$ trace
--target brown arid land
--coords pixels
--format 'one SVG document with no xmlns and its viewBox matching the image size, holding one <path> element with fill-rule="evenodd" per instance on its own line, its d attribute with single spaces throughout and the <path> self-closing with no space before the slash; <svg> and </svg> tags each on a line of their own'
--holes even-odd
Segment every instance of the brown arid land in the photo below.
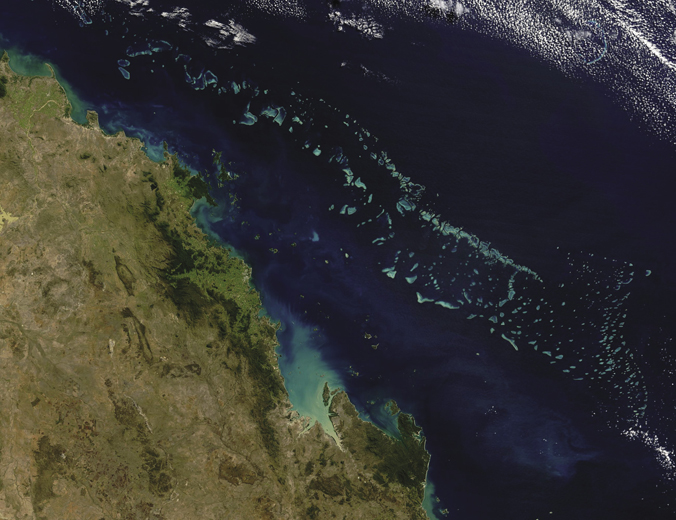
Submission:
<svg viewBox="0 0 676 520">
<path fill-rule="evenodd" d="M 95 113 L 89 112 L 87 126 L 72 121 L 66 94 L 54 77 L 25 77 L 13 73 L 6 53 L 0 61 L 0 518 L 65 520 L 226 519 L 426 519 L 421 506 L 429 457 L 419 427 L 393 404 L 401 435 L 394 439 L 360 418 L 344 391 L 324 393 L 339 444 L 317 424 L 311 427 L 291 407 L 277 363 L 275 325 L 259 315 L 260 299 L 250 283 L 251 269 L 201 232 L 189 212 L 196 199 L 205 197 L 206 184 L 167 153 L 161 164 L 148 159 L 139 140 L 102 133 Z"/>
</svg>

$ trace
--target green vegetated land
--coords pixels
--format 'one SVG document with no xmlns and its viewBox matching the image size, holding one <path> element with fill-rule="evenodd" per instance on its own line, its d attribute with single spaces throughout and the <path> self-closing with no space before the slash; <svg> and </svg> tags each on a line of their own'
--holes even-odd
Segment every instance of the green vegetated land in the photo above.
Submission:
<svg viewBox="0 0 676 520">
<path fill-rule="evenodd" d="M 161 191 L 169 191 L 178 196 L 187 211 L 194 201 L 205 198 L 210 205 L 217 205 L 209 194 L 209 186 L 199 175 L 195 176 L 174 156 L 166 156 L 172 165 L 172 177 L 165 182 L 162 190 L 150 172 L 143 172 L 144 182 L 148 182 L 155 195 L 154 205 L 146 200 L 143 204 L 144 212 L 172 249 L 166 266 L 162 271 L 162 276 L 169 288 L 168 293 L 176 306 L 191 324 L 206 316 L 217 323 L 219 339 L 228 341 L 228 349 L 244 359 L 247 373 L 254 381 L 254 405 L 250 412 L 259 428 L 266 448 L 273 459 L 277 461 L 279 454 L 279 443 L 274 430 L 268 419 L 268 415 L 287 395 L 283 382 L 274 364 L 275 329 L 269 321 L 258 319 L 261 304 L 258 296 L 243 279 L 248 276 L 241 261 L 228 255 L 227 251 L 204 236 L 195 236 L 171 225 L 171 217 L 162 213 L 165 199 Z M 241 370 L 242 364 L 238 364 L 235 370 Z"/>
<path fill-rule="evenodd" d="M 213 205 L 207 176 L 194 175 L 178 158 L 167 153 L 160 164 L 149 160 L 138 140 L 101 132 L 96 114 L 89 112 L 86 126 L 72 122 L 67 96 L 54 77 L 23 77 L 12 72 L 6 53 L 0 61 L 0 242 L 0 440 L 0 517 L 51 519 L 111 518 L 163 520 L 192 518 L 301 519 L 425 519 L 422 503 L 428 460 L 424 439 L 410 415 L 398 414 L 400 437 L 393 439 L 360 418 L 344 392 L 324 393 L 341 446 L 315 424 L 310 428 L 292 412 L 276 359 L 276 326 L 259 313 L 262 302 L 250 283 L 251 269 L 199 230 L 189 212 L 196 199 Z M 232 178 L 217 156 L 222 182 Z"/>
<path fill-rule="evenodd" d="M 374 481 L 385 488 L 398 484 L 407 495 L 410 503 L 421 503 L 424 496 L 424 486 L 430 457 L 425 448 L 425 439 L 420 428 L 410 414 L 401 413 L 396 403 L 392 402 L 389 408 L 397 416 L 398 438 L 388 436 L 371 423 L 359 419 L 357 411 L 344 393 L 339 393 L 333 399 L 330 406 L 332 421 L 343 442 L 343 446 L 354 454 L 362 454 L 372 467 Z"/>
</svg>

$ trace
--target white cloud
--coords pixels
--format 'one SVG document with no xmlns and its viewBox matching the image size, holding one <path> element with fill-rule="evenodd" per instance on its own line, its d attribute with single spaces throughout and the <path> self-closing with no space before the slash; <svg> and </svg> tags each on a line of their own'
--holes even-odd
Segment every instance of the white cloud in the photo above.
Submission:
<svg viewBox="0 0 676 520">
<path fill-rule="evenodd" d="M 169 12 L 162 12 L 161 16 L 169 19 L 177 21 L 178 25 L 182 28 L 186 28 L 190 21 L 192 15 L 187 8 L 183 7 L 175 7 L 173 11 Z"/>
<path fill-rule="evenodd" d="M 218 32 L 218 38 L 215 38 L 210 35 L 204 37 L 204 41 L 210 46 L 218 48 L 231 48 L 235 45 L 243 45 L 255 43 L 256 37 L 250 33 L 241 25 L 234 22 L 234 20 L 229 20 L 226 24 L 213 19 L 205 22 L 205 26 L 214 29 Z"/>
</svg>

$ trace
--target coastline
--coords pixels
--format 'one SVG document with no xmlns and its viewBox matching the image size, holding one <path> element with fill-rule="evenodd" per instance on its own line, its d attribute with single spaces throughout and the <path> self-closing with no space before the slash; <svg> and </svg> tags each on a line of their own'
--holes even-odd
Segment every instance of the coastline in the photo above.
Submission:
<svg viewBox="0 0 676 520">
<path fill-rule="evenodd" d="M 241 218 L 214 224 L 213 229 L 246 256 L 265 306 L 267 292 L 321 331 L 331 344 L 320 348 L 327 362 L 345 377 L 345 388 L 356 408 L 383 428 L 377 409 L 390 395 L 424 425 L 428 450 L 433 454 L 426 494 L 435 486 L 442 503 L 431 503 L 440 519 L 444 506 L 466 519 L 555 515 L 571 519 L 593 508 L 592 516 L 603 517 L 605 509 L 636 509 L 646 518 L 673 509 L 673 484 L 662 476 L 660 453 L 674 449 L 670 415 L 662 413 L 663 363 L 652 364 L 654 349 L 673 335 L 668 324 L 670 263 L 675 259 L 662 206 L 668 190 L 658 189 L 674 159 L 665 142 L 626 114 L 620 91 L 601 87 L 597 65 L 571 79 L 518 46 L 472 30 L 472 15 L 454 26 L 392 17 L 385 41 L 367 41 L 353 31 L 338 34 L 318 17 L 299 23 L 236 9 L 226 14 L 259 38 L 257 43 L 228 50 L 209 49 L 199 38 L 215 34 L 199 22 L 227 15 L 210 4 L 189 5 L 194 32 L 183 30 L 156 11 L 137 18 L 147 7 L 115 3 L 106 6 L 118 16 L 96 16 L 92 25 L 79 28 L 62 8 L 10 1 L 2 23 L 3 45 L 15 44 L 54 64 L 99 114 L 103 128 L 113 135 L 119 128 L 162 153 L 160 136 L 175 146 L 170 150 L 196 169 L 210 171 L 210 151 L 225 149 L 234 166 L 253 174 L 231 185 L 241 204 Z M 552 306 L 545 310 L 512 302 L 490 314 L 476 303 L 497 297 L 506 278 L 485 263 L 467 259 L 465 248 L 437 259 L 445 240 L 436 238 L 431 225 L 394 208 L 401 193 L 384 183 L 375 162 L 356 163 L 362 144 L 354 133 L 362 129 L 379 138 L 362 143 L 377 154 L 386 150 L 397 169 L 427 190 L 418 206 L 477 237 L 547 280 L 548 291 L 541 295 L 518 273 L 515 298 L 536 302 L 543 296 Z M 628 401 L 626 378 L 600 379 L 595 374 L 616 363 L 597 350 L 595 334 L 566 334 L 566 327 L 578 331 L 572 310 L 585 314 L 585 323 L 604 326 L 620 317 L 628 351 L 637 358 L 647 388 L 646 426 L 625 437 L 619 404 Z M 600 262 L 601 256 L 635 263 L 629 306 L 604 321 L 584 308 L 602 304 L 606 295 L 581 303 L 575 286 L 568 286 L 566 252 L 594 253 L 595 259 L 576 255 L 603 278 L 616 267 Z M 332 172 L 330 143 L 341 146 L 361 184 L 344 189 L 340 167 Z M 171 43 L 177 51 L 128 58 L 126 48 L 161 38 Z M 380 226 L 363 226 L 378 203 L 390 211 L 394 228 L 360 241 Z M 482 318 L 464 319 L 477 310 L 487 318 L 503 313 L 522 326 L 518 337 Z M 538 340 L 537 353 L 529 343 L 537 335 L 570 347 L 557 354 Z M 264 116 L 265 106 L 288 111 L 283 126 Z M 586 489 L 584 482 L 621 481 L 620 489 Z M 260 118 L 254 127 L 237 123 L 244 108 Z M 130 62 L 131 81 L 124 80 L 117 68 L 120 57 Z M 264 167 L 282 154 L 295 154 L 276 171 Z M 417 304 L 415 293 L 462 309 L 450 310 L 440 303 Z M 202 66 L 217 75 L 219 84 L 204 85 Z M 284 203 L 309 189 L 284 219 Z M 360 331 L 378 335 L 378 351 L 361 338 Z M 309 131 L 291 122 L 296 115 L 308 125 L 306 115 L 315 116 Z M 561 307 L 559 296 L 570 288 L 575 295 Z M 627 54 L 620 35 L 614 59 Z M 597 407 L 584 398 L 588 391 L 603 403 Z M 396 84 L 383 81 L 370 73 L 385 72 Z M 397 238 L 372 244 L 369 239 L 386 238 L 391 230 Z M 344 203 L 356 214 L 337 216 Z M 303 264 L 318 272 L 316 278 L 302 272 Z M 315 111 L 326 102 L 336 114 Z M 566 278 L 566 290 L 557 290 L 559 275 Z M 321 156 L 313 156 L 314 142 L 322 143 Z M 467 297 L 456 289 L 476 284 Z M 661 100 L 648 95 L 644 109 Z M 241 219 L 252 223 L 247 234 L 240 226 Z M 464 278 L 475 267 L 483 277 Z M 314 280 L 336 281 L 332 286 L 317 285 Z M 296 45 L 291 53 L 276 40 Z M 583 494 L 566 494 L 570 488 L 586 490 Z M 573 381 L 587 371 L 593 378 Z M 448 235 L 448 254 L 456 240 Z M 437 281 L 445 294 L 431 290 Z M 312 147 L 300 151 L 307 137 Z M 517 352 L 501 334 L 515 341 Z M 565 19 L 559 30 L 571 29 Z"/>
<path fill-rule="evenodd" d="M 327 363 L 321 360 L 321 351 L 315 351 L 311 336 L 321 334 L 300 323 L 293 324 L 289 335 L 293 338 L 304 336 L 300 341 L 301 345 L 294 347 L 292 341 L 280 339 L 278 334 L 279 348 L 279 363 L 287 365 L 287 374 L 280 368 L 286 387 L 293 386 L 290 396 L 290 403 L 294 393 L 306 392 L 306 397 L 300 405 L 296 402 L 290 405 L 290 410 L 298 414 L 298 418 L 304 425 L 305 434 L 315 422 L 340 446 L 340 442 L 336 434 L 330 411 L 332 400 L 345 384 L 341 376 Z M 196 200 L 192 208 L 191 213 L 202 231 L 225 247 L 231 247 L 222 241 L 218 234 L 211 230 L 210 223 L 220 220 L 222 217 L 209 218 L 208 213 L 217 213 L 220 208 L 211 206 L 203 200 Z M 401 412 L 394 401 L 388 401 L 384 406 L 382 412 L 390 417 L 387 430 L 377 423 L 363 411 L 358 411 L 360 420 L 372 425 L 384 434 L 395 438 L 398 434 L 396 415 Z M 422 506 L 430 520 L 439 520 L 433 509 L 438 506 L 438 500 L 434 494 L 435 486 L 429 481 L 427 473 L 423 484 L 424 498 Z M 293 377 L 293 360 L 298 355 L 303 358 L 313 357 L 317 366 L 303 372 L 314 374 L 311 378 L 311 388 L 307 388 L 307 380 L 300 375 Z M 277 317 L 271 317 L 273 323 L 279 325 L 292 323 L 294 319 L 289 310 L 276 304 Z M 322 396 L 326 384 L 331 391 L 331 401 L 324 404 Z M 236 256 L 246 262 L 244 256 L 235 252 Z M 294 348 L 298 348 L 300 352 L 293 352 Z M 389 407 L 392 402 L 393 408 Z"/>
<path fill-rule="evenodd" d="M 196 334 L 204 338 L 211 335 L 225 347 L 225 354 L 219 354 L 228 370 L 232 370 L 241 381 L 249 381 L 245 384 L 256 402 L 252 417 L 264 439 L 268 436 L 274 437 L 275 428 L 283 430 L 284 420 L 289 421 L 287 428 L 289 432 L 298 430 L 301 425 L 288 412 L 288 397 L 274 351 L 276 347 L 275 327 L 268 318 L 259 316 L 262 306 L 259 295 L 248 286 L 252 270 L 245 266 L 243 261 L 231 258 L 224 248 L 215 246 L 207 241 L 203 232 L 197 229 L 195 218 L 190 215 L 190 209 L 196 201 L 201 199 L 208 187 L 201 178 L 193 177 L 175 157 L 165 153 L 164 162 L 150 164 L 151 159 L 144 153 L 142 140 L 126 137 L 122 131 L 114 135 L 107 135 L 98 127 L 98 116 L 90 112 L 85 125 L 72 120 L 80 128 L 72 128 L 66 132 L 78 132 L 86 140 L 97 139 L 96 132 L 108 141 L 108 148 L 114 145 L 124 151 L 131 161 L 140 161 L 128 171 L 123 181 L 144 191 L 136 193 L 132 191 L 123 196 L 130 198 L 126 205 L 133 214 L 142 218 L 143 226 L 134 224 L 152 245 L 151 250 L 161 253 L 164 248 L 163 260 L 144 259 L 139 252 L 124 246 L 125 236 L 115 239 L 113 275 L 116 271 L 120 302 L 134 303 L 140 310 L 131 311 L 129 306 L 122 311 L 123 327 L 133 328 L 139 344 L 139 354 L 145 375 L 150 381 L 161 365 L 160 373 L 169 375 L 178 370 L 174 378 L 185 378 L 185 369 L 200 377 L 203 363 L 189 364 L 179 371 L 169 360 L 174 353 L 162 345 L 162 326 L 177 329 L 175 337 L 183 336 L 190 346 Z M 132 409 L 124 412 L 117 411 L 122 405 L 110 389 L 116 384 L 112 382 L 110 386 L 106 384 L 108 396 L 115 406 L 115 415 L 120 423 L 120 416 L 125 417 L 121 424 L 125 431 L 140 424 L 138 417 L 143 417 L 143 422 L 152 435 L 150 422 L 154 422 L 152 413 L 148 411 L 149 404 L 139 404 L 133 399 L 138 415 Z M 352 480 L 344 480 L 337 488 L 335 475 L 328 477 L 305 471 L 305 476 L 311 490 L 313 485 L 327 497 L 334 497 L 337 490 L 345 493 L 351 488 L 346 484 Z M 100 160 L 98 150 L 92 149 L 79 153 L 79 160 L 88 163 L 77 168 L 83 174 L 90 175 L 96 163 L 101 164 L 97 168 L 108 177 L 112 175 L 101 161 L 108 160 L 105 152 Z M 98 265 L 98 256 L 85 261 L 93 288 L 92 297 L 96 297 L 96 290 L 104 290 L 107 283 L 98 281 L 98 276 L 104 276 L 108 273 L 104 264 Z M 257 481 L 254 477 L 241 478 L 241 472 L 247 473 L 239 463 L 222 462 L 219 467 L 219 480 L 246 482 L 246 478 Z M 43 109 L 32 112 L 27 121 L 27 129 L 34 131 L 36 127 L 48 129 L 63 123 L 67 124 L 70 114 L 65 110 L 58 123 L 52 123 L 48 113 L 44 118 L 40 113 L 37 122 L 31 122 L 34 115 Z M 276 468 L 275 473 L 292 470 L 277 461 L 286 444 L 279 448 L 274 443 L 262 445 Z M 156 496 L 162 496 L 176 487 L 171 485 L 175 477 L 164 469 L 156 476 L 169 488 L 164 492 L 155 486 Z M 251 350 L 233 340 L 233 328 L 245 331 L 241 337 L 258 340 L 258 346 Z M 211 308 L 223 304 L 230 306 L 225 314 L 221 311 L 221 318 L 213 320 L 206 315 L 200 305 L 207 305 Z M 322 441 L 324 429 L 312 426 L 304 437 L 307 442 Z M 236 300 L 226 297 L 235 285 L 235 278 L 247 288 L 236 289 Z M 108 348 L 111 361 L 115 355 L 114 345 L 122 341 L 108 339 Z M 148 444 L 148 433 L 137 433 L 134 441 Z M 16 93 L 22 80 L 18 75 L 11 80 Z M 204 326 L 220 328 L 220 335 L 213 336 Z M 155 293 L 158 289 L 168 296 L 168 300 L 156 299 Z M 405 498 L 407 506 L 415 508 L 416 498 Z M 41 152 L 35 152 L 33 160 L 40 162 L 45 155 Z M 375 495 L 369 494 L 364 495 L 377 501 L 384 489 Z M 26 223 L 19 217 L 19 223 L 8 227 L 16 229 Z M 139 301 L 138 285 L 144 288 L 143 297 Z M 170 309 L 175 307 L 177 311 L 168 323 L 166 319 L 172 316 Z M 61 87 L 67 108 L 69 104 L 65 90 Z M 16 216 L 22 213 L 9 211 L 3 202 L 3 209 Z M 39 500 L 38 507 L 43 507 L 48 498 Z M 396 496 L 400 491 L 389 489 L 387 493 Z M 131 200 L 136 200 L 137 207 L 128 207 Z M 234 359 L 239 359 L 237 366 L 228 366 Z M 152 329 L 155 340 L 147 340 Z M 264 389 L 256 385 L 256 381 L 265 383 Z M 155 310 L 154 305 L 161 305 L 162 311 Z M 153 492 L 153 475 L 149 491 Z M 315 507 L 317 512 L 321 509 L 316 504 L 307 509 Z M 313 453 L 306 453 L 312 462 Z M 89 182 L 104 182 L 93 178 Z M 8 63 L 6 54 L 1 61 Z M 157 264 L 149 268 L 148 262 Z M 282 443 L 292 442 L 292 437 Z M 341 463 L 350 462 L 349 457 Z M 127 224 L 132 223 L 127 215 Z M 111 260 L 106 260 L 109 269 Z M 52 103 L 51 99 L 42 107 Z M 103 198 L 99 203 L 107 204 Z M 147 303 L 154 299 L 156 304 Z M 185 269 L 192 262 L 192 268 Z M 221 472 L 224 463 L 227 468 Z M 220 475 L 225 470 L 225 478 Z M 140 172 L 143 167 L 149 170 Z M 282 412 L 280 417 L 275 410 Z M 423 511 L 419 502 L 418 509 Z M 196 254 L 203 256 L 197 259 Z"/>
</svg>

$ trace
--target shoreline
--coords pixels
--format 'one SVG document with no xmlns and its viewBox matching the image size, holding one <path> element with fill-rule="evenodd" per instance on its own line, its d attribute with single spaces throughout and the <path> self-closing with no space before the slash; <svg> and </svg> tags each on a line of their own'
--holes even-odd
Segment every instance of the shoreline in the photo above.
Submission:
<svg viewBox="0 0 676 520">
<path fill-rule="evenodd" d="M 137 138 L 129 137 L 123 132 L 118 132 L 113 135 L 106 134 L 99 126 L 98 116 L 95 112 L 88 111 L 87 116 L 87 124 L 79 123 L 70 117 L 70 114 L 68 109 L 71 105 L 66 92 L 53 74 L 49 79 L 59 85 L 62 94 L 65 101 L 66 110 L 64 116 L 58 115 L 59 120 L 68 126 L 68 123 L 75 124 L 77 128 L 73 128 L 67 131 L 78 133 L 84 135 L 88 135 L 87 139 L 96 139 L 95 134 L 97 133 L 102 136 L 107 143 L 108 148 L 115 148 L 114 144 L 122 150 L 130 149 L 129 153 L 134 161 L 140 161 L 137 166 L 133 167 L 127 172 L 126 179 L 119 179 L 109 173 L 105 177 L 97 179 L 97 182 L 108 182 L 107 178 L 117 182 L 130 182 L 134 185 L 138 184 L 139 188 L 148 182 L 157 197 L 157 201 L 155 209 L 150 205 L 145 206 L 148 202 L 144 202 L 143 208 L 145 208 L 146 216 L 149 219 L 150 225 L 144 224 L 146 227 L 144 233 L 150 232 L 155 233 L 154 228 L 158 231 L 162 231 L 161 235 L 162 239 L 170 245 L 175 251 L 178 248 L 192 248 L 194 259 L 194 253 L 198 251 L 204 251 L 208 256 L 203 260 L 209 262 L 211 257 L 216 258 L 228 259 L 230 265 L 241 265 L 235 270 L 242 271 L 244 277 L 243 281 L 247 286 L 246 292 L 242 293 L 238 302 L 244 297 L 248 303 L 246 305 L 253 305 L 251 313 L 257 316 L 254 320 L 256 321 L 255 330 L 264 330 L 263 335 L 261 340 L 267 345 L 266 349 L 271 347 L 274 353 L 279 342 L 275 333 L 278 327 L 274 327 L 268 316 L 261 317 L 260 314 L 263 308 L 259 293 L 250 286 L 249 282 L 251 274 L 251 268 L 244 263 L 241 259 L 230 259 L 227 249 L 222 247 L 209 244 L 204 233 L 197 228 L 197 219 L 191 214 L 191 210 L 196 200 L 201 200 L 203 196 L 197 196 L 204 193 L 208 186 L 200 176 L 196 177 L 191 174 L 179 161 L 176 155 L 170 155 L 165 149 L 164 161 L 160 163 L 155 163 L 148 155 L 144 147 L 143 141 Z M 180 268 L 185 269 L 180 262 L 176 264 L 176 260 L 170 260 L 175 263 L 173 268 L 167 271 L 160 278 L 164 277 L 163 284 L 169 283 L 170 285 L 178 283 L 180 287 L 181 280 L 187 280 L 189 292 L 184 294 L 189 295 L 189 300 L 187 301 L 182 297 L 178 299 L 175 296 L 171 298 L 182 316 L 185 312 L 186 317 L 181 317 L 177 312 L 178 325 L 182 327 L 187 327 L 185 333 L 193 334 L 199 331 L 202 335 L 202 325 L 198 325 L 204 322 L 204 317 L 199 302 L 203 296 L 199 296 L 199 287 L 204 285 L 205 282 L 217 284 L 221 282 L 219 277 L 225 276 L 229 276 L 227 271 L 223 271 L 224 267 L 216 263 L 214 274 L 202 273 L 194 267 L 192 271 L 186 271 L 186 275 L 177 275 L 176 269 Z M 148 366 L 145 370 L 150 370 L 147 377 L 149 377 L 157 363 L 167 363 L 166 359 L 174 354 L 157 344 L 157 340 L 149 341 L 145 338 L 150 329 L 154 329 L 156 336 L 160 336 L 164 333 L 154 325 L 149 325 L 161 317 L 153 308 L 152 303 L 148 308 L 145 302 L 142 306 L 141 320 L 136 317 L 135 313 L 128 308 L 123 311 L 122 316 L 127 319 L 131 318 L 140 343 L 140 351 L 143 355 Z M 125 238 L 122 237 L 113 241 L 116 245 L 113 251 L 118 250 L 115 255 L 115 260 L 117 275 L 126 289 L 126 293 L 132 298 L 131 302 L 136 301 L 136 306 L 141 305 L 139 298 L 136 294 L 138 288 L 140 272 L 145 268 L 131 257 L 125 260 L 117 255 L 124 255 L 125 247 L 123 246 Z M 277 424 L 281 425 L 282 418 L 269 418 L 268 413 L 276 416 L 275 407 L 279 411 L 283 412 L 286 407 L 286 403 L 291 404 L 288 391 L 284 385 L 284 379 L 281 373 L 277 357 L 273 355 L 270 358 L 270 367 L 272 371 L 278 373 L 282 385 L 283 391 L 279 396 L 280 400 L 274 405 L 265 404 L 262 411 L 253 410 L 252 413 L 254 418 L 258 417 L 259 425 L 262 435 L 275 435 L 272 423 L 268 423 L 270 420 Z M 277 385 L 274 382 L 275 377 L 267 374 L 265 366 L 267 363 L 266 359 L 268 355 L 264 354 L 259 355 L 252 352 L 248 352 L 245 347 L 243 351 L 239 346 L 236 356 L 242 356 L 238 366 L 242 366 L 242 359 L 246 360 L 244 365 L 248 367 L 249 377 L 261 377 L 271 385 Z M 149 409 L 150 405 L 144 402 L 138 405 L 135 399 L 134 404 L 137 410 L 143 410 L 138 412 L 144 421 L 143 423 L 152 435 L 153 429 L 150 425 L 151 422 L 155 422 L 154 412 Z M 36 111 L 34 109 L 28 120 L 28 127 L 33 129 L 36 132 L 35 128 L 50 128 L 50 126 L 43 126 L 51 121 L 41 114 L 38 122 L 30 123 L 30 121 L 36 113 L 43 109 L 41 108 Z M 91 161 L 95 163 L 99 162 L 98 156 L 100 152 L 98 149 L 94 149 L 91 154 L 88 150 L 80 154 L 78 158 L 82 161 Z M 17 88 L 22 88 L 25 77 L 21 76 L 12 70 L 15 78 L 11 80 L 12 88 L 15 93 Z M 175 215 L 174 220 L 178 217 L 183 224 L 170 224 L 166 217 L 162 217 L 162 212 L 170 211 Z M 354 446 L 360 446 L 361 441 L 359 436 L 350 430 L 345 438 L 350 440 Z M 331 496 L 333 492 L 333 488 L 325 487 L 318 475 L 313 482 L 321 482 L 317 485 L 326 495 Z M 154 164 L 152 171 L 144 171 L 142 177 L 136 168 L 149 167 L 141 165 L 144 159 Z M 260 403 L 269 403 L 265 399 L 269 398 L 260 392 L 267 392 L 267 390 L 262 390 L 252 386 L 253 395 L 265 400 Z M 286 409 L 286 418 L 289 422 L 289 426 L 292 430 L 296 428 L 296 424 Z M 110 356 L 112 360 L 114 353 L 113 346 L 121 340 L 110 340 L 109 343 Z M 353 448 L 352 455 L 356 457 L 362 457 L 366 454 L 360 451 L 361 448 Z M 26 160 L 40 161 L 44 154 L 36 152 L 35 158 Z M 142 286 L 152 281 L 153 276 L 150 271 L 147 275 L 143 275 L 143 279 L 149 276 L 148 281 L 143 283 Z M 405 492 L 401 498 L 406 500 L 407 505 L 411 499 L 415 501 L 414 494 L 407 498 Z M 273 446 L 267 446 L 267 450 L 272 458 L 275 459 Z M 91 268 L 95 274 L 105 267 L 101 266 L 98 268 L 96 263 Z M 158 353 L 153 354 L 153 349 L 157 352 L 158 348 L 160 352 L 165 351 L 167 353 L 158 358 Z M 5 53 L 2 60 L 3 63 L 9 63 L 9 56 Z M 362 428 L 369 424 L 361 420 L 356 423 Z M 379 460 L 371 458 L 369 463 L 375 465 L 380 464 Z M 133 191 L 128 196 L 137 198 L 142 195 Z M 229 331 L 230 327 L 235 325 L 231 325 L 223 324 L 222 326 Z M 105 163 L 98 167 L 104 171 L 107 169 Z M 26 225 L 23 219 L 19 218 L 19 225 Z M 155 298 L 149 293 L 142 298 Z M 390 442 L 383 437 L 377 442 Z M 86 168 L 90 168 L 83 163 L 79 169 Z M 164 228 L 159 225 L 163 222 L 167 222 Z M 160 190 L 166 194 L 160 198 Z M 162 307 L 167 308 L 168 303 L 163 303 Z M 16 228 L 16 224 L 11 223 L 11 228 Z M 127 250 L 127 256 L 130 255 L 132 250 Z M 172 233 L 179 233 L 172 239 Z M 425 462 L 425 474 L 427 471 L 427 462 Z M 258 363 L 262 363 L 261 368 L 257 368 Z M 310 431 L 315 430 L 315 426 L 311 426 Z M 142 318 L 146 322 L 145 326 L 141 321 Z M 227 340 L 229 332 L 224 336 Z M 186 225 L 186 230 L 180 227 Z M 87 132 L 94 132 L 94 134 L 87 134 Z M 315 442 L 308 438 L 308 442 Z M 427 459 L 430 457 L 425 451 Z M 176 291 L 178 286 L 173 285 Z M 180 324 L 186 320 L 185 325 Z M 168 172 L 173 169 L 173 174 Z M 273 389 L 273 394 L 278 391 Z M 271 363 L 274 357 L 275 363 Z M 265 428 L 273 428 L 271 431 Z M 420 484 L 424 487 L 424 481 Z M 344 395 L 347 400 L 346 394 L 338 394 Z M 166 228 L 166 232 L 161 230 Z M 161 312 L 166 314 L 166 310 Z M 193 328 L 195 332 L 190 332 Z M 143 261 L 141 256 L 139 260 Z M 320 439 L 323 436 L 319 434 Z M 349 406 L 353 406 L 348 402 Z M 390 493 L 394 492 L 390 489 Z"/>
<path fill-rule="evenodd" d="M 306 431 L 310 429 L 313 423 L 317 423 L 321 425 L 325 433 L 331 437 L 341 446 L 329 415 L 330 404 L 325 406 L 322 402 L 322 391 L 324 384 L 328 384 L 332 391 L 332 400 L 334 392 L 343 391 L 344 383 L 340 377 L 335 374 L 327 378 L 317 379 L 316 389 L 313 394 L 314 403 L 299 407 L 306 412 L 299 411 L 298 407 L 289 400 L 291 406 L 289 410 L 298 414 L 298 419 L 306 425 Z M 233 251 L 229 245 L 221 240 L 220 236 L 210 228 L 211 220 L 204 214 L 213 211 L 217 211 L 217 207 L 209 206 L 204 200 L 196 200 L 191 210 L 200 229 L 221 244 L 221 246 Z M 423 506 L 430 520 L 439 520 L 433 509 L 436 504 L 434 492 L 435 487 L 426 477 L 424 485 L 425 498 Z M 371 424 L 387 435 L 392 436 L 393 432 L 388 431 L 372 420 L 369 414 L 364 410 L 358 410 L 360 419 Z M 279 324 L 280 328 L 285 321 L 284 317 L 276 319 L 269 315 L 263 303 L 262 308 L 266 315 L 270 316 L 273 324 Z M 280 370 L 288 391 L 289 377 L 284 376 L 280 363 Z M 323 418 L 317 418 L 317 409 L 322 409 Z M 302 348 L 307 351 L 313 352 L 313 347 L 309 345 Z M 279 339 L 278 351 L 289 347 L 284 347 Z M 331 373 L 332 369 L 326 365 L 325 373 Z M 246 262 L 242 255 L 237 254 L 236 256 Z M 337 379 L 337 384 L 331 383 L 332 379 Z M 386 412 L 386 406 L 386 402 L 382 411 Z M 289 353 L 284 353 L 284 357 L 288 357 Z M 291 364 L 291 362 L 281 361 L 286 364 Z M 331 430 L 328 432 L 327 423 Z M 290 316 L 286 320 L 293 320 Z M 289 371 L 293 370 L 289 365 Z M 396 422 L 392 425 L 396 428 Z"/>
<path fill-rule="evenodd" d="M 305 431 L 309 430 L 314 422 L 321 425 L 325 433 L 331 437 L 340 446 L 339 442 L 328 413 L 331 405 L 323 406 L 321 391 L 324 384 L 328 383 L 333 392 L 342 391 L 344 384 L 339 376 L 334 374 L 333 378 L 338 378 L 338 384 L 332 384 L 330 379 L 317 379 L 316 389 L 314 393 L 315 409 L 322 409 L 324 417 L 320 419 L 316 418 L 316 413 L 299 411 L 297 406 L 289 400 L 291 405 L 289 410 L 298 414 L 298 420 L 306 424 Z M 210 226 L 211 220 L 204 214 L 219 208 L 208 205 L 204 200 L 196 200 L 190 211 L 201 230 L 218 242 L 223 247 L 234 252 L 236 256 L 246 263 L 244 256 L 237 253 L 235 249 L 223 241 L 218 234 L 211 230 Z M 425 499 L 422 506 L 430 520 L 440 520 L 434 512 L 434 508 L 437 504 L 434 492 L 435 486 L 426 478 L 424 484 Z M 364 410 L 358 410 L 360 419 L 371 424 L 387 435 L 392 436 L 392 432 L 387 431 L 371 419 L 370 415 Z M 273 324 L 277 324 L 281 327 L 284 322 L 284 318 L 275 319 L 271 317 Z M 280 372 L 284 380 L 285 387 L 289 383 L 288 376 L 284 376 L 280 364 Z M 285 349 L 280 340 L 277 351 Z M 306 410 L 314 407 L 306 405 L 300 408 Z M 332 372 L 328 365 L 324 372 Z M 307 346 L 303 349 L 313 350 L 311 346 Z M 333 433 L 328 432 L 327 422 Z M 267 314 L 267 310 L 263 303 L 262 308 Z M 287 316 L 288 321 L 293 319 Z M 288 358 L 288 353 L 283 354 Z M 431 454 L 427 451 L 431 459 Z"/>
</svg>

